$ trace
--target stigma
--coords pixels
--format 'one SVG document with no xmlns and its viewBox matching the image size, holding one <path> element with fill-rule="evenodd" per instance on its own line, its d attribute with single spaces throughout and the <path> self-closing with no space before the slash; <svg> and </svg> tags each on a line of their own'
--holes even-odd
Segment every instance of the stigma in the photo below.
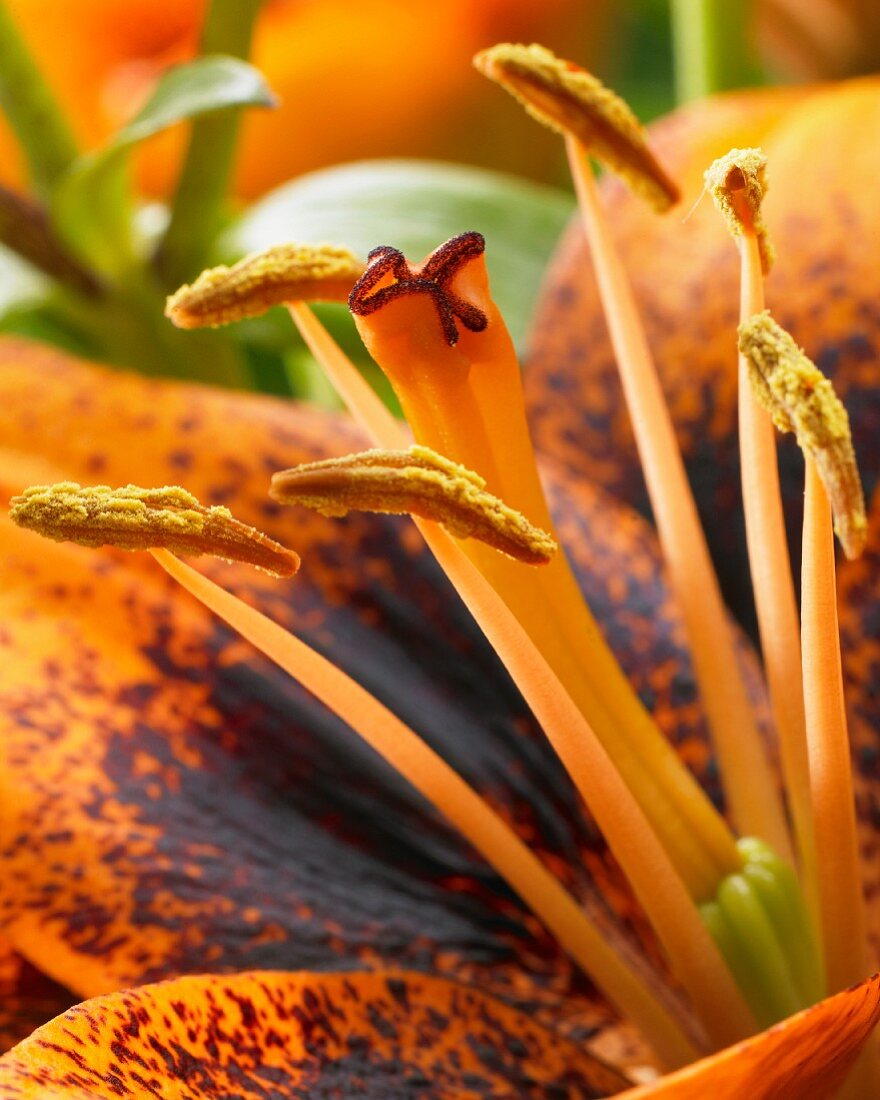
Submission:
<svg viewBox="0 0 880 1100">
<path fill-rule="evenodd" d="M 487 315 L 479 308 L 465 300 L 451 289 L 450 282 L 464 264 L 485 253 L 485 239 L 479 232 L 466 232 L 451 239 L 435 251 L 421 268 L 412 268 L 401 251 L 389 246 L 379 246 L 369 253 L 367 270 L 354 286 L 348 299 L 350 311 L 357 316 L 368 316 L 394 300 L 413 295 L 427 295 L 435 306 L 445 342 L 453 348 L 459 340 L 458 322 L 471 332 L 483 332 L 488 324 Z"/>
</svg>

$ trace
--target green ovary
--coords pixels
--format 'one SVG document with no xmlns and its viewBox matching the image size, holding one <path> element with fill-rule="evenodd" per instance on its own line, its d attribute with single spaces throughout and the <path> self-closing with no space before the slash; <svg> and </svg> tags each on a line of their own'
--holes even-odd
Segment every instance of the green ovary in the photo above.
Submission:
<svg viewBox="0 0 880 1100">
<path fill-rule="evenodd" d="M 702 918 L 721 951 L 762 1029 L 820 1000 L 825 994 L 825 984 L 816 936 L 798 881 L 792 869 L 763 841 L 745 837 L 736 843 L 743 861 L 742 869 L 723 879 L 713 900 L 700 906 Z"/>
</svg>

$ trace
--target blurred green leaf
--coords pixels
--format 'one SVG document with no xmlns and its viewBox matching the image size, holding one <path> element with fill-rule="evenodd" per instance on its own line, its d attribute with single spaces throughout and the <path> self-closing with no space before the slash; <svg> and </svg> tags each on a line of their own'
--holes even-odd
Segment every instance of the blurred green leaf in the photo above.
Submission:
<svg viewBox="0 0 880 1100">
<path fill-rule="evenodd" d="M 219 55 L 201 57 L 193 62 L 170 68 L 162 77 L 149 100 L 135 118 L 115 134 L 104 150 L 131 146 L 162 131 L 175 123 L 225 108 L 274 104 L 275 100 L 260 71 L 241 59 Z"/>
<path fill-rule="evenodd" d="M 450 236 L 475 228 L 485 235 L 492 290 L 518 345 L 522 345 L 544 270 L 562 230 L 573 211 L 573 200 L 563 191 L 489 171 L 436 162 L 391 160 L 359 162 L 312 173 L 278 188 L 251 207 L 222 239 L 223 254 L 229 259 L 287 241 L 342 243 L 364 256 L 374 245 L 392 244 L 417 261 Z"/>
<path fill-rule="evenodd" d="M 131 207 L 127 176 L 128 155 L 134 146 L 179 122 L 226 108 L 272 104 L 274 99 L 260 72 L 245 61 L 217 54 L 172 68 L 161 78 L 149 100 L 135 118 L 115 133 L 101 149 L 78 158 L 60 180 L 52 196 L 52 211 L 57 229 L 72 249 L 96 269 L 116 275 L 134 260 L 135 248 L 131 223 Z"/>
</svg>

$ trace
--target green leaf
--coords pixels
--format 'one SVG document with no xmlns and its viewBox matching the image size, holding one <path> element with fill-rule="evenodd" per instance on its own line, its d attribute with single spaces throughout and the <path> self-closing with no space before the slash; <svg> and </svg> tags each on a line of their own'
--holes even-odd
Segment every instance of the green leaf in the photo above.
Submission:
<svg viewBox="0 0 880 1100">
<path fill-rule="evenodd" d="M 129 152 L 138 144 L 179 122 L 228 108 L 272 105 L 274 99 L 261 74 L 254 67 L 239 59 L 217 55 L 200 58 L 193 62 L 170 69 L 160 80 L 151 97 L 136 117 L 114 134 L 101 149 L 78 158 L 59 182 L 52 197 L 52 209 L 56 227 L 71 248 L 95 269 L 116 275 L 134 260 L 136 251 L 131 222 L 132 216 L 127 171 Z"/>
<path fill-rule="evenodd" d="M 271 106 L 276 102 L 261 73 L 247 62 L 229 56 L 215 55 L 200 58 L 192 62 L 169 69 L 161 79 L 149 100 L 135 118 L 117 132 L 109 145 L 117 149 L 134 145 L 181 121 L 226 108 L 250 106 Z"/>
<path fill-rule="evenodd" d="M 390 160 L 361 162 L 319 171 L 282 186 L 251 207 L 227 234 L 222 243 L 226 256 L 237 256 L 288 241 L 342 243 L 364 256 L 375 245 L 390 244 L 419 260 L 448 237 L 469 230 L 480 230 L 487 239 L 487 260 L 493 292 L 518 345 L 522 345 L 544 270 L 561 232 L 574 210 L 573 201 L 566 192 L 490 171 L 436 162 Z"/>
</svg>

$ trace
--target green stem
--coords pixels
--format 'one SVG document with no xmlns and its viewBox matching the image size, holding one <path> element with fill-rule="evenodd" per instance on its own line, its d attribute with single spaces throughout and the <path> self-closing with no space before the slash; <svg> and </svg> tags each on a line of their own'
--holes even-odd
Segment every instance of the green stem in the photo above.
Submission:
<svg viewBox="0 0 880 1100">
<path fill-rule="evenodd" d="M 55 181 L 78 154 L 76 143 L 67 120 L 48 85 L 41 74 L 4 3 L 0 0 L 0 106 L 8 119 L 27 162 L 32 184 L 38 193 L 44 196 L 49 194 Z"/>
<path fill-rule="evenodd" d="M 163 316 L 164 293 L 150 272 L 133 265 L 120 274 L 119 281 L 106 285 L 102 299 L 62 294 L 55 299 L 54 306 L 70 330 L 80 335 L 88 345 L 88 353 L 119 368 L 132 369 L 146 375 L 190 379 L 235 389 L 250 389 L 253 381 L 249 366 L 242 352 L 224 333 L 207 330 L 193 333 L 176 330 Z"/>
<path fill-rule="evenodd" d="M 173 201 L 170 221 L 157 256 L 157 265 L 165 285 L 171 290 L 195 276 L 206 263 L 210 246 L 222 222 L 223 210 L 230 182 L 240 123 L 240 109 L 228 109 L 194 121 L 188 149 Z M 213 0 L 202 32 L 201 54 L 225 54 L 246 59 L 249 54 L 254 24 L 263 0 Z"/>
<path fill-rule="evenodd" d="M 672 25 L 677 99 L 680 104 L 717 92 L 758 83 L 760 78 L 749 39 L 750 18 L 752 3 L 748 0 L 672 0 Z"/>
</svg>

